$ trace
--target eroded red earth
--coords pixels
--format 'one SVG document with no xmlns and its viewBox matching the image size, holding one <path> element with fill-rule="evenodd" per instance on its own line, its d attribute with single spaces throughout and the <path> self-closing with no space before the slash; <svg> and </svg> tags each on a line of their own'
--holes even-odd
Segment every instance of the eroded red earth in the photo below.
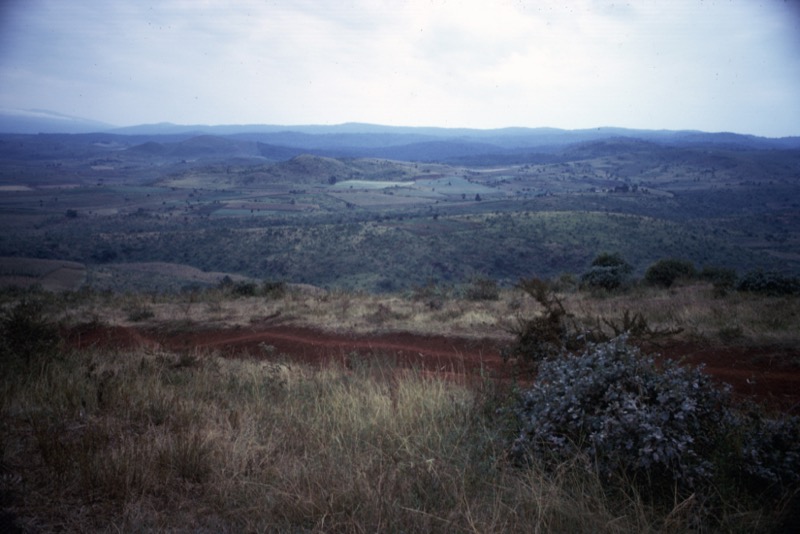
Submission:
<svg viewBox="0 0 800 534">
<path fill-rule="evenodd" d="M 94 325 L 75 328 L 66 334 L 70 343 L 77 348 L 99 347 L 106 348 L 159 348 L 180 352 L 214 351 L 226 357 L 244 357 L 260 359 L 286 358 L 314 365 L 332 361 L 353 365 L 368 358 L 382 358 L 397 365 L 468 382 L 488 377 L 499 380 L 524 379 L 516 365 L 504 362 L 501 352 L 505 342 L 494 339 L 479 339 L 399 333 L 367 335 L 335 333 L 288 325 L 259 325 L 246 328 L 206 330 L 155 330 Z M 737 395 L 744 398 L 753 398 L 792 413 L 800 413 L 800 347 L 740 347 L 673 341 L 647 350 L 695 365 L 704 364 L 704 371 L 721 381 L 730 384 Z"/>
</svg>

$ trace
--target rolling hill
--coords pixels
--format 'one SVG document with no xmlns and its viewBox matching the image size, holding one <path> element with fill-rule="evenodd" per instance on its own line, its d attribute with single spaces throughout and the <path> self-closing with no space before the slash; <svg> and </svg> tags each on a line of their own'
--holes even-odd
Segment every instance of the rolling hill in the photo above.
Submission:
<svg viewBox="0 0 800 534">
<path fill-rule="evenodd" d="M 697 264 L 730 267 L 741 273 L 754 269 L 800 272 L 800 147 L 797 138 L 767 139 L 737 134 L 627 130 L 614 128 L 574 131 L 514 128 L 498 130 L 406 128 L 350 124 L 336 126 L 280 127 L 177 127 L 169 125 L 80 134 L 0 134 L 0 219 L 6 231 L 0 236 L 0 256 L 75 262 L 86 266 L 88 285 L 113 265 L 160 262 L 255 278 L 377 290 L 403 289 L 435 280 L 458 284 L 482 275 L 509 283 L 522 276 L 554 276 L 585 271 L 596 254 L 607 251 L 622 253 L 641 275 L 650 263 L 667 256 L 685 258 Z"/>
</svg>

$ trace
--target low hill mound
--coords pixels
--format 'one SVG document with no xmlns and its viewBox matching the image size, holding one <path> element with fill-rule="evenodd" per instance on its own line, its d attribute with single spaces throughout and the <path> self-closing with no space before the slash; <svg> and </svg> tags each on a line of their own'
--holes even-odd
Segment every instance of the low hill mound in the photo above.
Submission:
<svg viewBox="0 0 800 534">
<path fill-rule="evenodd" d="M 149 141 L 142 144 L 131 147 L 127 152 L 134 153 L 138 153 L 146 155 L 156 155 L 161 156 L 167 154 L 169 150 L 165 145 L 154 141 Z"/>
<path fill-rule="evenodd" d="M 243 178 L 250 184 L 258 183 L 317 184 L 325 185 L 347 180 L 403 180 L 412 177 L 418 172 L 412 164 L 374 159 L 339 159 L 309 154 L 301 154 L 288 160 L 263 166 L 257 169 L 251 169 Z"/>
<path fill-rule="evenodd" d="M 201 158 L 213 156 L 231 157 L 253 155 L 258 155 L 258 150 L 255 143 L 246 141 L 237 141 L 215 136 L 198 136 L 177 143 L 170 149 L 170 155 L 191 158 Z"/>
</svg>

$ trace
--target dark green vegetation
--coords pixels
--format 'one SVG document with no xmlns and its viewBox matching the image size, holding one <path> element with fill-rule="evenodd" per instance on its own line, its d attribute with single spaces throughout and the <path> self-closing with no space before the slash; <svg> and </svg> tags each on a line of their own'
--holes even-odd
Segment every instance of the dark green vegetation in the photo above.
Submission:
<svg viewBox="0 0 800 534">
<path fill-rule="evenodd" d="M 650 266 L 645 273 L 645 279 L 649 284 L 656 285 L 668 288 L 681 278 L 688 279 L 695 277 L 696 271 L 693 264 L 687 260 L 673 259 L 662 259 Z"/>
<path fill-rule="evenodd" d="M 527 276 L 551 277 L 608 268 L 591 263 L 601 252 L 618 252 L 637 277 L 662 257 L 691 261 L 699 269 L 724 267 L 742 274 L 758 269 L 795 276 L 800 270 L 800 150 L 795 139 L 769 140 L 725 134 L 669 133 L 620 131 L 576 132 L 509 130 L 485 132 L 443 130 L 369 131 L 377 127 L 351 125 L 346 133 L 321 131 L 248 133 L 220 136 L 188 134 L 152 135 L 0 135 L 0 221 L 0 256 L 70 261 L 86 268 L 83 279 L 64 282 L 69 288 L 84 283 L 104 289 L 170 289 L 216 282 L 190 270 L 241 275 L 250 278 L 382 291 L 400 290 L 434 281 L 461 284 L 480 277 L 508 283 Z M 1 275 L 23 277 L 28 273 L 16 266 Z M 151 262 L 145 277 L 131 265 Z M 584 282 L 616 283 L 612 278 Z"/>
</svg>

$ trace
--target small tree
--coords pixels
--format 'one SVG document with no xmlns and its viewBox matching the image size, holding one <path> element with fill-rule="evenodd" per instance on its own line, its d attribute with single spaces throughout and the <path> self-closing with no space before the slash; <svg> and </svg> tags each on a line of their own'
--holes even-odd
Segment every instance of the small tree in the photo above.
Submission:
<svg viewBox="0 0 800 534">
<path fill-rule="evenodd" d="M 594 259 L 589 270 L 581 276 L 581 281 L 582 285 L 590 288 L 601 288 L 610 291 L 616 290 L 624 285 L 628 280 L 634 268 L 628 263 L 617 253 L 602 253 Z"/>
<path fill-rule="evenodd" d="M 561 355 L 566 351 L 581 348 L 591 336 L 579 326 L 572 315 L 567 312 L 559 298 L 548 283 L 538 278 L 520 279 L 517 287 L 534 299 L 543 308 L 541 313 L 536 316 L 528 318 L 518 317 L 516 326 L 509 329 L 516 337 L 515 343 L 504 352 L 504 358 L 514 357 L 525 364 L 535 367 L 544 360 Z"/>
<path fill-rule="evenodd" d="M 606 332 L 610 329 L 613 333 L 613 337 L 627 336 L 628 339 L 651 341 L 680 333 L 683 328 L 652 328 L 640 313 L 631 314 L 627 308 L 618 320 L 608 316 L 592 324 L 579 321 L 574 314 L 568 312 L 550 284 L 540 279 L 520 279 L 516 287 L 531 296 L 544 309 L 534 317 L 517 317 L 517 325 L 508 329 L 516 337 L 515 342 L 503 351 L 505 360 L 514 357 L 520 363 L 533 369 L 542 361 L 559 357 L 572 352 L 585 349 L 588 344 L 607 342 L 611 340 L 612 336 Z"/>
</svg>

